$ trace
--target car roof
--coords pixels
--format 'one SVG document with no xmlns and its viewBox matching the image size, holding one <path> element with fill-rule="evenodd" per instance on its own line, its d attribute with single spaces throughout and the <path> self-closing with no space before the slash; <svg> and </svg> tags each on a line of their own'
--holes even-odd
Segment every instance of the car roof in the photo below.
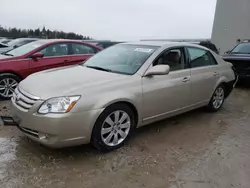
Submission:
<svg viewBox="0 0 250 188">
<path fill-rule="evenodd" d="M 40 41 L 51 42 L 73 42 L 84 43 L 88 43 L 85 41 L 80 40 L 68 39 L 39 39 Z"/>
<path fill-rule="evenodd" d="M 41 38 L 16 38 L 16 39 L 21 40 L 39 40 Z M 11 39 L 14 40 L 15 40 L 15 39 Z"/>
<path fill-rule="evenodd" d="M 138 41 L 136 42 L 131 42 L 121 43 L 121 45 L 127 44 L 136 45 L 154 46 L 163 47 L 170 47 L 187 46 L 191 46 L 201 48 L 208 49 L 204 47 L 197 44 L 185 42 L 177 42 L 161 41 Z"/>
<path fill-rule="evenodd" d="M 97 49 L 99 50 L 103 49 L 101 47 L 94 45 L 90 43 L 79 40 L 69 39 L 41 39 L 34 42 L 37 42 L 41 41 L 45 44 L 43 45 L 48 44 L 52 44 L 58 42 L 72 42 L 84 44 L 88 45 Z"/>
</svg>

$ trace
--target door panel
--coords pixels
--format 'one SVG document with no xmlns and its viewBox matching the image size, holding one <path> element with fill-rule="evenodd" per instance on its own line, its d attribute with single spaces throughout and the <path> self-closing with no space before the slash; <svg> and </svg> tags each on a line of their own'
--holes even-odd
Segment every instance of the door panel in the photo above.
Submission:
<svg viewBox="0 0 250 188">
<path fill-rule="evenodd" d="M 202 67 L 191 69 L 191 94 L 192 98 L 191 99 L 193 104 L 201 103 L 204 102 L 209 101 L 212 93 L 217 82 L 219 75 L 217 71 L 217 66 L 208 66 L 206 67 Z"/>
<path fill-rule="evenodd" d="M 176 110 L 184 108 L 190 105 L 190 69 L 184 69 L 186 70 L 174 71 L 169 73 L 169 75 L 162 75 L 150 77 L 143 77 L 142 81 L 143 93 L 143 116 L 144 120 L 150 119 Z"/>
<path fill-rule="evenodd" d="M 212 54 L 207 50 L 199 48 L 193 47 L 187 47 L 187 52 L 188 52 L 191 69 L 191 102 L 194 104 L 203 103 L 209 101 L 212 94 L 215 86 L 219 77 L 218 64 Z"/>
<path fill-rule="evenodd" d="M 40 58 L 36 60 L 32 59 L 30 62 L 30 69 L 32 73 L 33 73 L 49 69 L 65 66 L 67 66 L 67 62 L 69 62 L 71 61 L 71 57 L 69 56 L 62 56 L 60 57 L 48 57 Z"/>
<path fill-rule="evenodd" d="M 68 64 L 72 59 L 72 58 L 69 54 L 69 43 L 59 42 L 58 43 L 54 43 L 50 45 L 47 46 L 39 51 L 40 52 L 44 54 L 44 56 L 43 58 L 31 59 L 30 64 L 31 72 L 33 73 L 49 69 L 65 66 L 69 65 Z"/>
</svg>

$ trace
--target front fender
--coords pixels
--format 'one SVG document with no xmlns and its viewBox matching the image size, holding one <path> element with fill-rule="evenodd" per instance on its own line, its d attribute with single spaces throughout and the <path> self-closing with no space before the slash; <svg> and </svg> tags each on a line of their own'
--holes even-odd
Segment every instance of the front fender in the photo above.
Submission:
<svg viewBox="0 0 250 188">
<path fill-rule="evenodd" d="M 142 117 L 141 119 L 142 99 L 142 93 L 140 89 L 141 88 L 137 88 L 135 92 L 127 92 L 122 90 L 118 91 L 113 91 L 102 93 L 97 94 L 99 95 L 91 95 L 93 96 L 87 95 L 83 95 L 80 99 L 76 104 L 72 110 L 72 112 L 80 112 L 92 110 L 100 109 L 104 110 L 107 107 L 115 103 L 122 102 L 126 102 L 134 106 L 134 107 L 137 111 L 138 115 L 138 123 L 140 124 Z"/>
<path fill-rule="evenodd" d="M 133 106 L 136 110 L 138 115 L 138 124 L 142 123 L 141 122 L 142 116 L 141 112 L 142 106 L 142 94 L 140 93 L 136 94 L 132 94 L 127 92 L 116 92 L 114 93 L 108 93 L 103 96 L 98 100 L 95 102 L 94 109 L 104 109 L 111 105 L 115 103 L 123 102 L 128 103 Z"/>
</svg>

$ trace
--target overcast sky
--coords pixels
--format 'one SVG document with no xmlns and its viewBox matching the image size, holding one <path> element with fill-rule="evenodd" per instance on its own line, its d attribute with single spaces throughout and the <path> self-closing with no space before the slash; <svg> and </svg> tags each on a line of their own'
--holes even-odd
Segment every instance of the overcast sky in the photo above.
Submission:
<svg viewBox="0 0 250 188">
<path fill-rule="evenodd" d="M 0 0 L 0 24 L 6 27 L 33 28 L 41 27 L 45 26 L 47 28 L 52 29 L 62 30 L 67 32 L 71 31 L 99 39 L 128 40 L 135 40 L 153 38 L 210 38 L 211 36 L 216 0 Z"/>
</svg>

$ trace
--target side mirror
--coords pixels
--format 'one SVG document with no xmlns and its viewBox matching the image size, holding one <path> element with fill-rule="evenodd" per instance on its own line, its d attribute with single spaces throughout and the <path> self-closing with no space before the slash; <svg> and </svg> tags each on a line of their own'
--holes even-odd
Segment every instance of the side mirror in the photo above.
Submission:
<svg viewBox="0 0 250 188">
<path fill-rule="evenodd" d="M 44 56 L 44 54 L 40 52 L 39 52 L 32 54 L 30 57 L 33 59 L 43 58 Z"/>
<path fill-rule="evenodd" d="M 169 74 L 170 70 L 170 69 L 169 65 L 157 65 L 151 68 L 146 72 L 145 76 L 150 77 L 148 76 L 161 75 L 165 75 Z"/>
</svg>

